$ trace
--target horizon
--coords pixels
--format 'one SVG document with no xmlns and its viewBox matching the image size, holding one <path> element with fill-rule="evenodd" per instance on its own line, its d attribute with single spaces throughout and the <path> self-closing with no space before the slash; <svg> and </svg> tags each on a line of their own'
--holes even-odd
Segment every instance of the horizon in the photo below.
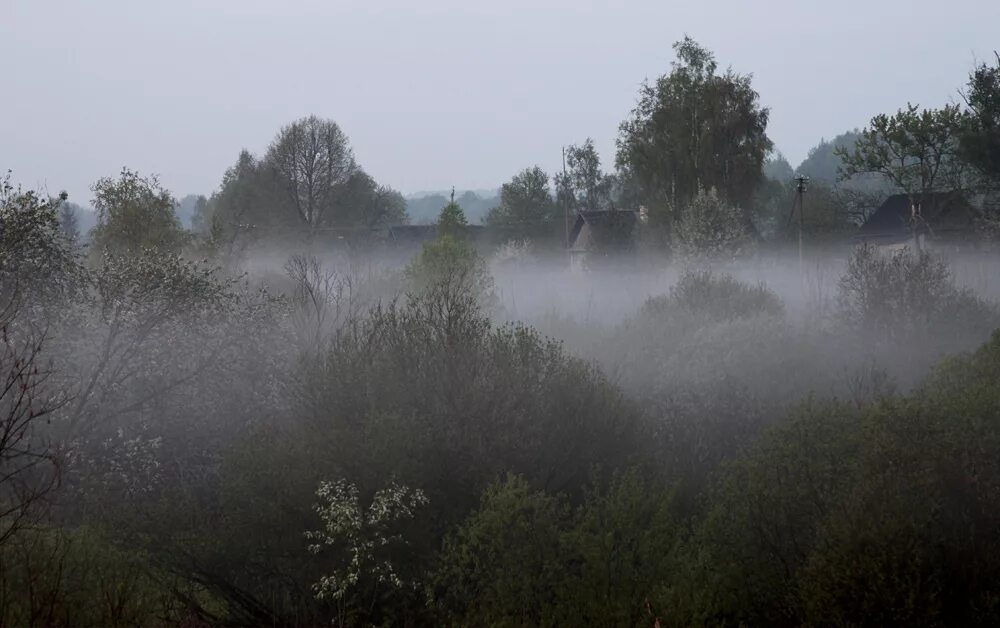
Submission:
<svg viewBox="0 0 1000 628">
<path fill-rule="evenodd" d="M 496 189 L 522 168 L 538 165 L 551 174 L 559 168 L 562 147 L 593 137 L 606 170 L 613 169 L 617 127 L 633 107 L 641 83 L 668 72 L 674 56 L 671 44 L 688 34 L 713 52 L 720 67 L 751 75 L 762 104 L 772 110 L 767 133 L 794 169 L 820 141 L 866 124 L 874 114 L 896 110 L 910 101 L 929 108 L 956 101 L 973 64 L 993 55 L 993 27 L 1000 19 L 1000 4 L 976 0 L 940 4 L 930 2 L 842 3 L 835 7 L 804 7 L 788 1 L 764 9 L 720 1 L 710 8 L 641 1 L 614 10 L 591 2 L 471 6 L 451 0 L 439 0 L 416 7 L 393 1 L 374 10 L 354 1 L 329 5 L 311 0 L 273 8 L 268 2 L 222 3 L 204 7 L 190 0 L 140 11 L 121 1 L 91 5 L 15 2 L 0 26 L 0 55 L 24 60 L 8 68 L 8 83 L 32 97 L 11 100 L 0 120 L 0 166 L 26 187 L 68 192 L 73 202 L 89 206 L 93 182 L 127 167 L 157 176 L 179 198 L 189 194 L 211 195 L 243 147 L 260 156 L 281 126 L 309 113 L 336 121 L 349 137 L 359 164 L 377 180 L 412 198 L 424 191 Z M 906 46 L 888 45 L 886 23 L 908 33 Z"/>
</svg>

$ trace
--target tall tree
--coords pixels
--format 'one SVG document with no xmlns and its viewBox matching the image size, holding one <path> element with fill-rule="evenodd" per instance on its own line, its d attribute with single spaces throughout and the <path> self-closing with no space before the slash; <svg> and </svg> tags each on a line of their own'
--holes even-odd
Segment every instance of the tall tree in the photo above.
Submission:
<svg viewBox="0 0 1000 628">
<path fill-rule="evenodd" d="M 642 87 L 637 105 L 628 119 L 622 123 L 618 140 L 617 165 L 640 185 L 644 202 L 659 213 L 667 224 L 675 220 L 700 189 L 715 188 L 722 197 L 742 208 L 749 206 L 755 190 L 762 179 L 762 167 L 773 145 L 765 133 L 770 111 L 759 104 L 759 94 L 752 88 L 750 75 L 740 75 L 730 70 L 719 76 L 714 55 L 689 37 L 673 45 L 677 56 L 670 73 Z"/>
<path fill-rule="evenodd" d="M 330 218 L 330 222 L 340 225 L 372 227 L 403 223 L 407 222 L 406 209 L 406 200 L 400 193 L 387 186 L 378 184 L 372 177 L 359 168 L 338 189 L 334 201 L 336 206 L 334 214 Z"/>
<path fill-rule="evenodd" d="M 596 210 L 609 208 L 611 204 L 611 194 L 615 179 L 602 171 L 600 159 L 592 139 L 588 137 L 582 145 L 571 145 L 567 147 L 565 155 L 567 170 L 565 177 L 560 176 L 557 180 L 557 186 L 562 188 L 564 196 L 570 199 L 574 209 Z"/>
<path fill-rule="evenodd" d="M 100 179 L 91 187 L 94 194 L 93 206 L 98 211 L 98 223 L 92 231 L 92 240 L 95 250 L 102 252 L 106 250 L 119 254 L 136 254 L 145 249 L 154 249 L 162 252 L 177 253 L 185 241 L 185 234 L 174 211 L 176 203 L 171 193 L 161 186 L 156 176 L 143 177 L 137 172 L 124 168 L 117 179 L 106 177 Z"/>
<path fill-rule="evenodd" d="M 862 131 L 853 148 L 838 147 L 835 152 L 841 159 L 840 178 L 846 179 L 862 174 L 879 174 L 910 196 L 914 204 L 933 203 L 935 192 L 950 192 L 962 189 L 965 182 L 964 165 L 958 157 L 958 136 L 963 124 L 963 115 L 958 106 L 947 106 L 938 110 L 927 109 L 921 110 L 915 105 L 909 105 L 892 116 L 881 114 L 872 119 L 869 125 Z"/>
<path fill-rule="evenodd" d="M 357 169 L 352 150 L 347 137 L 335 122 L 310 116 L 294 122 L 281 129 L 270 146 L 264 160 L 265 164 L 275 174 L 279 188 L 284 192 L 284 199 L 296 214 L 301 225 L 311 232 L 321 225 L 332 212 L 332 208 L 340 187 L 347 183 Z"/>
<path fill-rule="evenodd" d="M 547 174 L 537 166 L 523 170 L 517 174 L 508 182 L 502 185 L 500 193 L 500 204 L 489 211 L 486 220 L 487 224 L 517 227 L 522 227 L 527 232 L 535 232 L 539 229 L 551 225 L 557 216 L 556 207 L 549 190 L 549 179 Z"/>
<path fill-rule="evenodd" d="M 60 205 L 59 210 L 59 222 L 60 230 L 70 243 L 75 243 L 79 240 L 80 232 L 79 220 L 75 206 L 67 202 Z"/>
<path fill-rule="evenodd" d="M 967 91 L 964 95 L 970 112 L 961 134 L 960 143 L 961 157 L 978 171 L 981 176 L 993 187 L 1000 187 L 1000 53 L 995 53 L 997 61 L 996 67 L 983 63 L 975 69 L 970 77 Z"/>
</svg>

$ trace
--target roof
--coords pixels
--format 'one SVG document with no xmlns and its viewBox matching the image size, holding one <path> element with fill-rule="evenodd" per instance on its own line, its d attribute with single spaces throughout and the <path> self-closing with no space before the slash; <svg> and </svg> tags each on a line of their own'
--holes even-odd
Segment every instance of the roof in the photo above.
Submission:
<svg viewBox="0 0 1000 628">
<path fill-rule="evenodd" d="M 635 226 L 638 221 L 637 212 L 632 210 L 586 210 L 577 212 L 577 216 L 569 236 L 569 245 L 571 249 L 575 248 L 580 235 L 585 225 L 605 243 L 618 240 L 622 243 L 631 242 Z"/>
<path fill-rule="evenodd" d="M 390 240 L 408 242 L 424 242 L 432 240 L 437 237 L 437 224 L 430 224 L 428 225 L 391 225 L 386 230 L 386 237 Z M 463 235 L 473 240 L 478 240 L 486 231 L 486 227 L 479 225 L 466 225 L 461 227 L 461 231 Z"/>
<path fill-rule="evenodd" d="M 959 193 L 930 193 L 924 195 L 920 203 L 920 221 L 917 227 L 918 232 L 939 235 L 949 233 L 964 233 L 974 230 L 976 212 Z M 866 239 L 895 239 L 912 237 L 913 233 L 911 198 L 909 194 L 896 194 L 887 198 L 860 228 L 859 237 Z"/>
</svg>

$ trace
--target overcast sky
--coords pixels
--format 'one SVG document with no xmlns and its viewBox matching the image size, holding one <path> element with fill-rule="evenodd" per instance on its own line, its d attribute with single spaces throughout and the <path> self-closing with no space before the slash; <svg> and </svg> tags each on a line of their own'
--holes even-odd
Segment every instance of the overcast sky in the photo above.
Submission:
<svg viewBox="0 0 1000 628">
<path fill-rule="evenodd" d="M 674 55 L 670 45 L 686 33 L 713 51 L 721 66 L 752 74 L 763 104 L 771 108 L 770 137 L 795 166 L 818 140 L 864 124 L 874 113 L 893 111 L 908 101 L 931 107 L 955 101 L 972 65 L 1000 47 L 1000 0 L 681 1 L 653 0 L 615 2 L 522 0 L 489 3 L 466 0 L 195 1 L 0 0 L 0 167 L 25 186 L 69 191 L 75 202 L 89 203 L 91 182 L 124 166 L 157 174 L 175 194 L 212 193 L 242 147 L 261 154 L 280 126 L 309 113 L 336 120 L 350 137 L 359 163 L 377 179 L 405 193 L 444 188 L 494 188 L 524 167 L 537 164 L 550 171 L 559 167 L 561 146 L 593 137 L 609 170 L 613 163 L 616 128 L 632 107 L 641 81 L 667 72 Z"/>
</svg>

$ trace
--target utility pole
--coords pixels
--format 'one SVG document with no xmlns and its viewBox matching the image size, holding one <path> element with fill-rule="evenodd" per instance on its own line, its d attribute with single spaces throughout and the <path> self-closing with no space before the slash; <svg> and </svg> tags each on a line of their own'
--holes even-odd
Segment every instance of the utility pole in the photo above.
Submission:
<svg viewBox="0 0 1000 628">
<path fill-rule="evenodd" d="M 568 250 L 570 246 L 569 239 L 569 209 L 566 197 L 565 189 L 563 194 L 564 216 L 564 236 L 565 248 Z M 563 186 L 567 185 L 565 145 L 562 148 L 562 164 L 563 178 L 562 182 Z"/>
<path fill-rule="evenodd" d="M 803 198 L 806 187 L 809 181 L 809 177 L 800 174 L 795 177 L 797 184 L 796 188 L 797 196 L 797 201 L 799 210 L 798 231 L 798 246 L 799 252 L 800 272 L 804 271 L 804 248 L 803 241 L 804 221 Z"/>
</svg>

